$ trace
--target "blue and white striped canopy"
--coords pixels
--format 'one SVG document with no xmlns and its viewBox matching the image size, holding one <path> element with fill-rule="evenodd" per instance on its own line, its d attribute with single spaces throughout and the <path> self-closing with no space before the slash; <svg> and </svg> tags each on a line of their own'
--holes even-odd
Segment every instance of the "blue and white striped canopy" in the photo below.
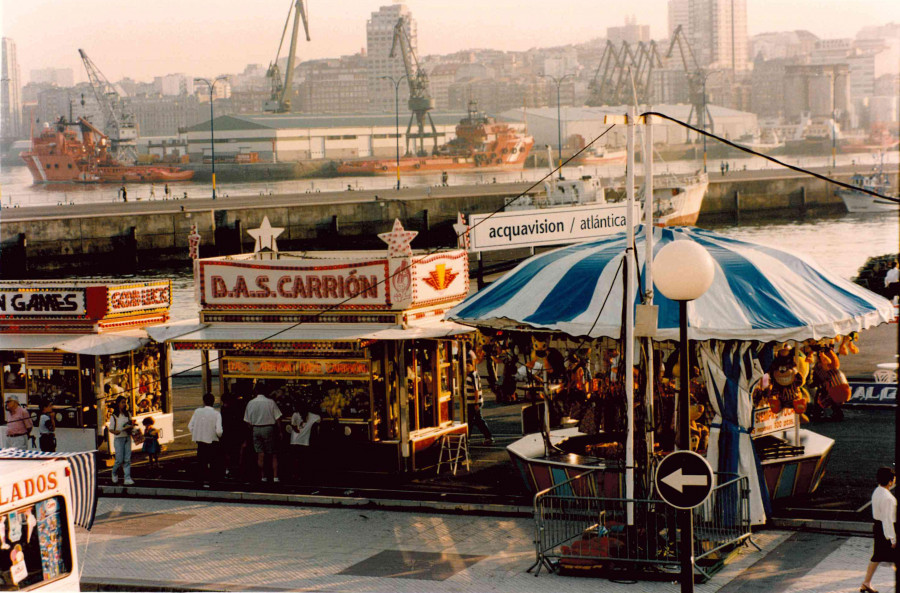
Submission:
<svg viewBox="0 0 900 593">
<path fill-rule="evenodd" d="M 702 297 L 687 304 L 691 339 L 783 341 L 846 335 L 893 319 L 891 302 L 824 269 L 804 257 L 773 248 L 734 239 L 693 227 L 654 228 L 654 253 L 673 240 L 691 240 L 705 247 L 716 264 L 714 283 Z M 559 331 L 573 336 L 620 337 L 624 291 L 622 263 L 627 238 L 623 232 L 606 239 L 568 246 L 532 257 L 482 291 L 471 296 L 449 312 L 449 318 L 470 325 L 500 329 L 529 328 Z M 678 340 L 678 305 L 654 289 L 654 304 L 659 306 L 657 340 Z M 645 240 L 641 226 L 636 234 L 637 259 L 641 277 L 645 274 Z"/>
</svg>

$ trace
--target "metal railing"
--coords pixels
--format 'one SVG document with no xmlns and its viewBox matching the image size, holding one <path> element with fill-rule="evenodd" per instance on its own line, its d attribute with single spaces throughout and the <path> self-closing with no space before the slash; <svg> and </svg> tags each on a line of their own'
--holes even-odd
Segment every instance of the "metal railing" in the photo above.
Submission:
<svg viewBox="0 0 900 593">
<path fill-rule="evenodd" d="M 657 499 L 604 498 L 596 496 L 598 479 L 603 479 L 602 470 L 590 470 L 582 474 L 538 493 L 534 500 L 535 531 L 534 536 L 536 559 L 529 572 L 537 567 L 536 577 L 544 566 L 552 573 L 561 566 L 576 568 L 655 567 L 666 570 L 676 570 L 679 565 L 678 552 L 681 533 L 677 528 L 676 509 Z M 714 565 L 722 555 L 750 537 L 749 484 L 747 477 L 717 474 L 717 483 L 709 498 L 694 510 L 694 552 L 696 569 L 705 577 L 711 576 L 704 566 Z M 627 516 L 629 506 L 633 513 L 633 522 L 628 525 Z"/>
</svg>

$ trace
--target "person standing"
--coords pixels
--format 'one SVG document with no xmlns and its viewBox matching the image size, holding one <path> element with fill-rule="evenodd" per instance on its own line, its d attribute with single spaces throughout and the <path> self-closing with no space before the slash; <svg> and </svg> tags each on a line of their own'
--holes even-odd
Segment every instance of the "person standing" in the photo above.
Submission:
<svg viewBox="0 0 900 593">
<path fill-rule="evenodd" d="M 309 471 L 311 459 L 309 454 L 311 437 L 314 427 L 321 419 L 320 415 L 310 412 L 308 402 L 300 401 L 297 410 L 291 417 L 291 430 L 290 443 L 292 455 L 295 461 L 295 473 L 297 481 L 301 481 L 304 473 Z"/>
<path fill-rule="evenodd" d="M 159 455 L 161 451 L 161 447 L 159 441 L 159 430 L 154 427 L 154 419 L 151 415 L 143 419 L 142 423 L 144 427 L 144 440 L 142 446 L 143 452 L 147 454 L 149 463 L 150 469 L 158 472 L 160 468 L 159 461 Z"/>
<path fill-rule="evenodd" d="M 33 427 L 33 423 L 29 413 L 19 403 L 17 399 L 10 397 L 5 402 L 6 411 L 5 416 L 7 428 L 6 442 L 8 447 L 23 449 L 27 449 Z"/>
<path fill-rule="evenodd" d="M 122 196 L 123 202 L 127 202 L 127 190 L 125 186 L 123 185 L 120 190 Z"/>
<path fill-rule="evenodd" d="M 112 484 L 118 484 L 118 469 L 122 468 L 124 479 L 124 484 L 127 486 L 135 484 L 131 477 L 131 458 L 132 448 L 131 436 L 134 428 L 134 424 L 127 408 L 127 404 L 125 396 L 118 396 L 115 401 L 113 411 L 107 426 L 109 432 L 114 435 L 114 446 L 115 462 L 112 469 Z"/>
<path fill-rule="evenodd" d="M 166 183 L 164 187 L 164 199 L 167 200 L 169 199 L 170 195 L 170 190 L 168 184 Z"/>
<path fill-rule="evenodd" d="M 241 467 L 242 452 L 247 439 L 247 427 L 243 420 L 243 412 L 240 399 L 233 393 L 227 392 L 222 395 L 220 412 L 222 417 L 223 434 L 220 440 L 222 448 L 226 479 L 238 474 Z"/>
<path fill-rule="evenodd" d="M 894 299 L 900 295 L 900 269 L 896 260 L 892 260 L 884 279 L 885 294 L 886 298 Z"/>
<path fill-rule="evenodd" d="M 217 463 L 216 456 L 218 442 L 223 433 L 222 418 L 220 412 L 214 408 L 215 398 L 211 393 L 207 392 L 202 396 L 203 406 L 195 410 L 189 422 L 188 429 L 191 433 L 192 439 L 197 445 L 197 457 L 200 464 L 200 474 L 204 488 L 209 488 L 210 478 Z"/>
<path fill-rule="evenodd" d="M 277 439 L 276 428 L 278 420 L 282 417 L 282 413 L 273 399 L 264 394 L 258 387 L 256 397 L 248 403 L 244 416 L 244 422 L 251 427 L 253 446 L 257 456 L 257 466 L 263 482 L 268 482 L 267 468 L 271 462 L 273 482 L 279 482 L 278 462 L 276 455 Z"/>
<path fill-rule="evenodd" d="M 41 452 L 56 452 L 57 445 L 55 433 L 55 421 L 53 417 L 52 405 L 52 401 L 48 399 L 42 402 L 38 428 L 39 434 L 39 444 Z"/>
<path fill-rule="evenodd" d="M 896 554 L 897 538 L 895 529 L 897 502 L 890 490 L 896 484 L 896 477 L 893 469 L 886 467 L 878 468 L 876 476 L 878 486 L 873 492 L 871 501 L 873 520 L 874 551 L 866 571 L 865 578 L 859 589 L 860 593 L 878 593 L 871 586 L 871 580 L 876 570 L 881 562 L 887 562 L 896 564 Z"/>
<path fill-rule="evenodd" d="M 483 435 L 485 445 L 493 445 L 492 435 L 482 415 L 482 408 L 484 402 L 480 379 L 476 368 L 477 356 L 473 350 L 468 353 L 468 360 L 466 368 L 467 372 L 465 383 L 467 408 L 467 417 L 470 424 L 476 426 Z"/>
</svg>

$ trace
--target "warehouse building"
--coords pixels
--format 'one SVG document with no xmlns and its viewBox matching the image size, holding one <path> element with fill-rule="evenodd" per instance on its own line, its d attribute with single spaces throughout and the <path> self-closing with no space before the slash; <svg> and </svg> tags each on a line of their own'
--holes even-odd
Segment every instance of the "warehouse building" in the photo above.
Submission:
<svg viewBox="0 0 900 593">
<path fill-rule="evenodd" d="M 278 114 L 233 114 L 214 118 L 215 153 L 217 161 L 241 154 L 256 153 L 260 161 L 269 162 L 319 160 L 342 160 L 367 157 L 388 158 L 395 156 L 397 139 L 395 114 L 325 115 Z M 191 162 L 210 158 L 210 126 L 208 120 L 185 129 L 181 135 L 186 141 Z M 438 135 L 438 145 L 443 144 L 454 138 L 456 125 L 467 115 L 461 112 L 431 113 Z M 405 153 L 406 141 L 406 126 L 409 121 L 409 113 L 400 113 L 399 139 L 401 155 Z"/>
</svg>

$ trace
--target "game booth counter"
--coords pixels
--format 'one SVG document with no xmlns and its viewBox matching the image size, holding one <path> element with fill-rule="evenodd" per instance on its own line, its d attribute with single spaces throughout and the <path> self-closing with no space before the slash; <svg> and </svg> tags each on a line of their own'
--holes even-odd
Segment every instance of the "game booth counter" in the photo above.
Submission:
<svg viewBox="0 0 900 593">
<path fill-rule="evenodd" d="M 475 330 L 443 319 L 445 312 L 464 298 L 469 289 L 467 252 L 459 249 L 428 253 L 411 250 L 409 243 L 416 233 L 405 231 L 397 220 L 392 231 L 378 235 L 389 244 L 387 251 L 278 252 L 273 237 L 259 242 L 255 253 L 196 260 L 195 267 L 196 292 L 201 310 L 199 319 L 153 328 L 152 335 L 167 342 L 174 351 L 200 350 L 206 389 L 213 391 L 209 365 L 211 358 L 219 362 L 219 393 L 236 395 L 244 406 L 256 389 L 273 394 L 284 415 L 288 417 L 302 401 L 321 417 L 316 455 L 324 467 L 390 473 L 422 470 L 435 465 L 445 436 L 467 434 L 464 384 L 466 342 Z"/>
<path fill-rule="evenodd" d="M 0 363 L 3 375 L 0 390 L 4 401 L 13 397 L 30 412 L 35 427 L 31 434 L 36 437 L 41 402 L 51 402 L 56 424 L 57 450 L 61 452 L 99 449 L 106 434 L 105 425 L 117 397 L 124 396 L 139 425 L 144 418 L 152 417 L 164 444 L 174 439 L 173 418 L 170 397 L 169 358 L 164 344 L 153 342 L 145 330 L 149 325 L 167 322 L 171 298 L 170 281 L 137 281 L 125 283 L 61 281 L 20 281 L 0 282 Z M 0 447 L 5 446 L 6 424 L 0 427 Z"/>
</svg>

